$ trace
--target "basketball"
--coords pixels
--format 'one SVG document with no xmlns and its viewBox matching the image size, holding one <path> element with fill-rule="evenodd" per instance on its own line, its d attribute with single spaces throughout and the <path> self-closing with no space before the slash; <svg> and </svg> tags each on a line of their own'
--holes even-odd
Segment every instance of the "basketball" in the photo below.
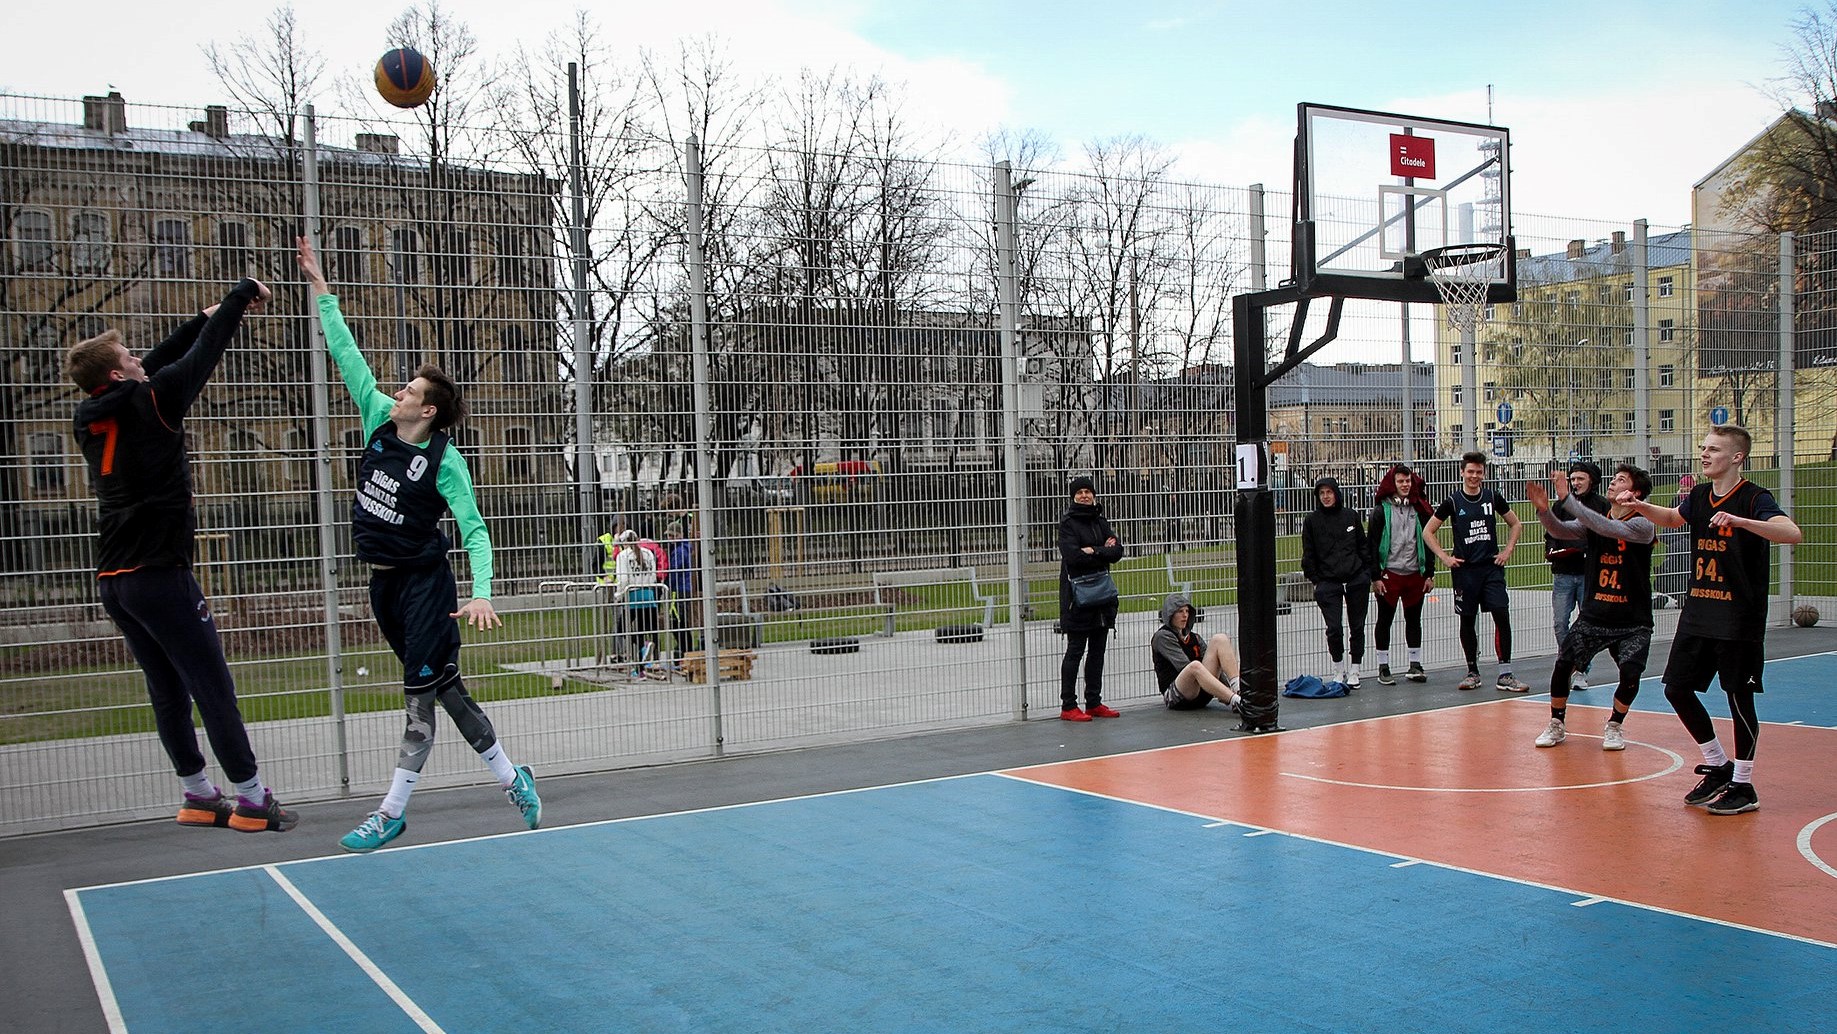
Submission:
<svg viewBox="0 0 1837 1034">
<path fill-rule="evenodd" d="M 406 109 L 418 107 L 429 99 L 436 85 L 436 76 L 430 62 L 419 52 L 410 48 L 391 49 L 377 62 L 374 75 L 377 91 L 385 101 L 394 106 Z"/>
<path fill-rule="evenodd" d="M 1808 605 L 1800 605 L 1793 610 L 1791 616 L 1794 624 L 1800 627 L 1810 627 L 1816 625 L 1820 617 L 1819 611 L 1815 607 Z"/>
</svg>

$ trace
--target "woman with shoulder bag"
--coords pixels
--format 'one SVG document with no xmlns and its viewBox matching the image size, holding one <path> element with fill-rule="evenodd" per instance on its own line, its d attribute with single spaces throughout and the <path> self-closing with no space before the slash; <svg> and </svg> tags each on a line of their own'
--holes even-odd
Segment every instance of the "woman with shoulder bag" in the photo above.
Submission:
<svg viewBox="0 0 1837 1034">
<path fill-rule="evenodd" d="M 1115 623 L 1119 602 L 1116 588 L 1109 575 L 1109 567 L 1123 557 L 1123 549 L 1096 499 L 1092 478 L 1080 476 L 1070 483 L 1071 501 L 1059 524 L 1059 543 L 1062 559 L 1059 583 L 1061 627 L 1067 642 L 1061 666 L 1062 720 L 1078 722 L 1118 717 L 1120 713 L 1101 702 L 1103 669 L 1108 636 Z M 1085 706 L 1080 709 L 1075 685 L 1081 659 L 1084 667 Z"/>
</svg>

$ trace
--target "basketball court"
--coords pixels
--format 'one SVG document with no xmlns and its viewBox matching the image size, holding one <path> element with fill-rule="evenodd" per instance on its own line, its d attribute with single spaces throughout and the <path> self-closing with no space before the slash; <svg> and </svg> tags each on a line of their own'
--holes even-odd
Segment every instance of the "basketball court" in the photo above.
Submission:
<svg viewBox="0 0 1837 1034">
<path fill-rule="evenodd" d="M 1837 956 L 1837 830 L 1821 763 L 1837 745 L 1837 656 L 1822 654 L 1769 663 L 1756 814 L 1718 818 L 1681 804 L 1697 753 L 1649 683 L 1623 753 L 1604 753 L 1590 734 L 1605 712 L 1572 698 L 1569 741 L 1554 750 L 1530 746 L 1547 718 L 1547 699 L 1458 694 L 1475 703 L 1039 765 L 344 856 L 312 858 L 70 890 L 65 897 L 112 1031 L 913 1030 L 1013 1031 L 1129 1029 L 1406 1030 L 1837 1029 L 1837 1008 L 1824 987 Z M 163 950 L 172 944 L 208 945 L 212 958 L 272 958 L 257 993 L 199 993 L 190 953 Z M 1136 706 L 1124 721 L 1224 723 Z M 1063 740 L 1058 723 L 1026 723 Z"/>
</svg>

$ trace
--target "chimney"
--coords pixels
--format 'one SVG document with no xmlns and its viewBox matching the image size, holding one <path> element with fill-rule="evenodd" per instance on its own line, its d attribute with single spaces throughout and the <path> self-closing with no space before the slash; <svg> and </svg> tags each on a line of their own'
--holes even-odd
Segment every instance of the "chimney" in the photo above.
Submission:
<svg viewBox="0 0 1837 1034">
<path fill-rule="evenodd" d="M 1619 254 L 1625 251 L 1626 243 L 1626 235 L 1624 231 L 1617 230 L 1612 232 L 1612 245 L 1611 249 L 1613 254 Z"/>
<path fill-rule="evenodd" d="M 86 129 L 103 132 L 112 135 L 126 132 L 125 103 L 119 91 L 112 91 L 105 97 L 91 95 L 83 97 L 84 111 L 84 125 Z"/>
<path fill-rule="evenodd" d="M 1567 248 L 1567 258 L 1571 260 L 1577 260 L 1583 258 L 1587 247 L 1587 243 L 1585 239 L 1574 239 L 1569 242 Z"/>
<path fill-rule="evenodd" d="M 399 138 L 392 134 L 358 133 L 356 137 L 356 146 L 359 151 L 372 154 L 395 155 L 399 153 Z"/>
<path fill-rule="evenodd" d="M 227 116 L 227 107 L 222 105 L 208 105 L 205 110 L 206 118 L 202 121 L 194 121 L 189 124 L 190 130 L 203 133 L 215 139 L 226 139 L 228 135 Z"/>
<path fill-rule="evenodd" d="M 1516 258 L 1520 260 L 1529 260 L 1532 256 L 1532 252 L 1530 248 L 1519 248 L 1516 253 Z"/>
</svg>

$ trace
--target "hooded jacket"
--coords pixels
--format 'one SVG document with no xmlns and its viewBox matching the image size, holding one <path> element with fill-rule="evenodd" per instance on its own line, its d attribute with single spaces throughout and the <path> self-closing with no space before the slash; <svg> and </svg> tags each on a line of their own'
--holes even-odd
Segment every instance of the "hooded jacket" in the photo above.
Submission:
<svg viewBox="0 0 1837 1034">
<path fill-rule="evenodd" d="M 1544 537 L 1545 555 L 1554 574 L 1582 575 L 1586 573 L 1586 553 L 1583 542 L 1558 538 L 1546 532 Z M 1569 473 L 1580 471 L 1591 476 L 1591 486 L 1589 491 L 1578 496 L 1579 501 L 1593 511 L 1606 515 L 1612 506 L 1600 492 L 1601 469 L 1590 461 L 1578 461 L 1570 465 Z"/>
<path fill-rule="evenodd" d="M 1180 671 L 1190 662 L 1204 659 L 1204 640 L 1192 631 L 1190 619 L 1188 626 L 1184 631 L 1176 629 L 1171 623 L 1172 615 L 1182 607 L 1190 608 L 1192 604 L 1185 594 L 1173 591 L 1164 600 L 1160 609 L 1161 624 L 1151 638 L 1151 654 L 1159 688 L 1164 692 L 1173 684 Z"/>
<path fill-rule="evenodd" d="M 1116 535 L 1105 517 L 1101 503 L 1083 504 L 1072 502 L 1059 521 L 1059 543 L 1062 561 L 1059 582 L 1060 622 L 1062 630 L 1086 632 L 1113 627 L 1120 602 L 1114 600 L 1101 608 L 1076 608 L 1071 600 L 1070 577 L 1107 569 L 1125 554 L 1121 545 L 1105 546 L 1106 540 Z M 1089 555 L 1082 551 L 1086 545 L 1095 551 Z"/>
<path fill-rule="evenodd" d="M 1391 547 L 1391 510 L 1397 507 L 1406 507 L 1416 512 L 1418 532 L 1414 543 L 1418 573 L 1426 577 L 1434 577 L 1435 557 L 1421 537 L 1420 530 L 1434 514 L 1426 497 L 1425 482 L 1421 475 L 1412 472 L 1408 497 L 1398 497 L 1395 490 L 1395 475 L 1405 469 L 1400 463 L 1387 471 L 1376 492 L 1376 503 L 1367 523 L 1368 570 L 1374 579 L 1382 575 Z"/>
<path fill-rule="evenodd" d="M 1331 582 L 1351 583 L 1368 581 L 1366 535 L 1357 515 L 1344 505 L 1343 495 L 1335 478 L 1325 477 L 1315 483 L 1316 507 L 1304 521 L 1302 529 L 1302 572 L 1311 583 Z M 1320 497 L 1325 488 L 1333 488 L 1335 499 L 1332 506 L 1325 505 Z"/>
</svg>

